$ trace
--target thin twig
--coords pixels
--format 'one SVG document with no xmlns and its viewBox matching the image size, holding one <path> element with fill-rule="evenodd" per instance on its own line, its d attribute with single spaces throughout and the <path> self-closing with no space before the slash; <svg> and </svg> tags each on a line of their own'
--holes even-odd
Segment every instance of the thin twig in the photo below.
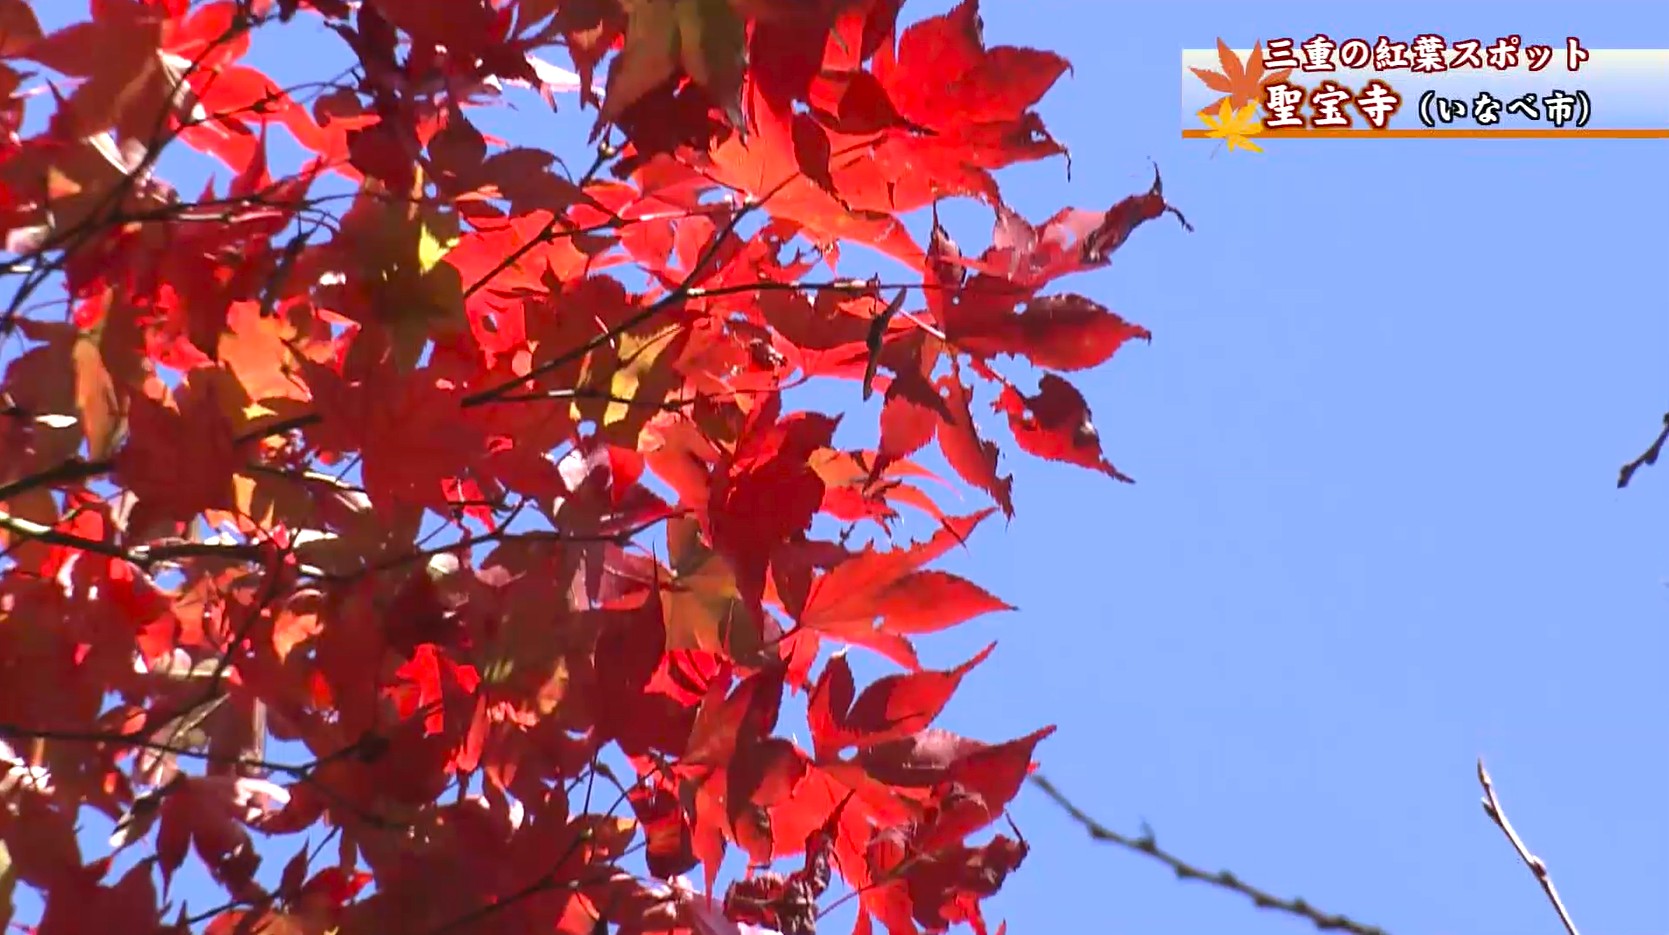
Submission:
<svg viewBox="0 0 1669 935">
<path fill-rule="evenodd" d="M 0 485 L 0 501 L 7 501 L 21 494 L 41 487 L 52 486 L 90 479 L 114 469 L 114 462 L 109 459 L 89 461 L 76 457 L 72 457 L 43 470 Z"/>
<path fill-rule="evenodd" d="M 682 515 L 682 510 L 666 516 L 657 516 L 653 519 L 624 527 L 617 532 L 592 534 L 580 533 L 568 533 L 558 530 L 525 530 L 511 533 L 501 525 L 499 529 L 439 545 L 393 556 L 348 573 L 338 574 L 321 572 L 318 577 L 327 581 L 350 581 L 442 555 L 448 555 L 490 543 L 508 544 L 546 542 L 584 543 L 589 542 L 625 544 L 633 537 L 671 516 Z"/>
<path fill-rule="evenodd" d="M 722 249 L 726 241 L 749 215 L 763 206 L 776 194 L 798 177 L 790 176 L 758 198 L 744 201 L 714 238 L 682 281 L 657 300 L 579 345 L 562 352 L 519 375 L 464 396 L 459 402 L 460 408 L 471 409 L 503 401 L 522 387 L 586 355 L 691 298 L 706 297 L 697 284 Z M 313 411 L 268 423 L 234 438 L 234 444 L 240 444 L 313 426 L 322 421 L 322 414 Z M 510 264 L 502 262 L 470 288 L 480 288 Z M 534 238 L 534 242 L 553 235 L 542 229 Z M 612 222 L 605 227 L 618 226 Z"/>
<path fill-rule="evenodd" d="M 66 532 L 0 511 L 0 529 L 24 540 L 34 541 L 126 561 L 146 571 L 157 565 L 194 558 L 244 562 L 264 562 L 270 553 L 270 547 L 257 543 L 221 543 L 184 540 L 169 540 L 127 547 Z M 298 571 L 304 575 L 321 578 L 323 572 L 310 566 L 299 566 Z"/>
<path fill-rule="evenodd" d="M 490 284 L 499 275 L 512 268 L 529 254 L 539 247 L 565 237 L 573 237 L 615 229 L 622 225 L 617 218 L 601 224 L 585 227 L 575 227 L 564 230 L 560 229 L 566 220 L 564 215 L 556 214 L 534 236 L 504 256 L 493 267 L 463 289 L 463 296 L 466 300 Z"/>
<path fill-rule="evenodd" d="M 1180 880 L 1197 880 L 1248 897 L 1257 907 L 1282 912 L 1304 919 L 1321 931 L 1342 931 L 1358 935 L 1389 935 L 1383 929 L 1355 921 L 1348 917 L 1319 910 L 1301 898 L 1284 899 L 1240 880 L 1229 871 L 1207 871 L 1159 848 L 1151 831 L 1146 831 L 1139 837 L 1128 836 L 1107 828 L 1081 810 L 1043 776 L 1033 775 L 1030 781 L 1048 796 L 1095 840 L 1110 843 L 1142 854 L 1168 865 Z"/>
<path fill-rule="evenodd" d="M 1478 778 L 1484 792 L 1481 802 L 1485 812 L 1506 836 L 1520 858 L 1536 878 L 1559 917 L 1569 935 L 1581 935 L 1558 894 L 1546 864 L 1538 857 L 1531 853 L 1510 822 L 1498 800 L 1489 775 L 1480 757 L 1477 767 Z"/>
<path fill-rule="evenodd" d="M 1645 466 L 1655 464 L 1666 444 L 1669 444 L 1669 411 L 1663 417 L 1661 429 L 1653 442 L 1644 452 L 1621 467 L 1617 485 L 1619 489 L 1628 485 L 1636 471 Z"/>
<path fill-rule="evenodd" d="M 465 409 L 495 402 L 512 393 L 522 386 L 577 360 L 700 293 L 697 283 L 708 272 L 707 267 L 715 261 L 728 240 L 751 213 L 762 207 L 799 176 L 790 175 L 759 198 L 746 200 L 718 232 L 681 281 L 663 296 L 620 322 L 579 345 L 533 367 L 526 373 L 465 396 L 459 403 Z"/>
<path fill-rule="evenodd" d="M 168 98 L 159 111 L 144 154 L 133 167 L 123 170 L 122 178 L 106 192 L 81 224 L 62 232 L 55 232 L 20 261 L 41 260 L 48 252 L 61 251 L 55 259 L 35 266 L 20 284 L 0 318 L 0 335 L 9 334 L 15 326 L 20 311 L 33 293 L 52 276 L 59 272 L 93 237 L 110 229 L 109 220 L 141 180 L 148 180 L 163 152 L 186 128 L 197 124 L 187 121 L 171 133 L 168 128 L 171 116 L 181 101 L 191 99 L 186 95 L 200 95 L 204 89 L 191 88 L 190 81 L 215 51 L 268 20 L 269 16 L 255 17 L 246 9 L 239 9 L 229 25 L 205 46 L 202 52 L 188 64 L 168 90 Z"/>
<path fill-rule="evenodd" d="M 110 734 L 92 734 L 27 728 L 20 725 L 0 725 L 0 732 L 7 736 L 31 737 L 40 745 L 52 739 L 57 732 L 61 739 L 77 742 L 107 743 L 141 747 L 151 746 L 148 735 L 166 730 L 208 707 L 219 703 L 224 696 L 224 683 L 233 665 L 232 653 L 246 643 L 254 626 L 278 596 L 280 576 L 270 570 L 264 577 L 258 588 L 255 602 L 229 639 L 224 650 L 220 652 L 213 668 L 206 678 L 207 686 L 184 705 L 160 715 L 154 710 L 145 711 L 141 726 Z M 181 732 L 177 725 L 171 733 L 175 737 Z"/>
<path fill-rule="evenodd" d="M 256 757 L 215 753 L 210 750 L 176 745 L 126 733 L 97 731 L 34 729 L 0 721 L 0 738 L 37 739 L 67 743 L 102 745 L 164 753 L 209 763 L 241 767 L 257 768 L 303 780 L 321 765 L 339 759 L 360 754 L 367 744 L 363 738 L 307 763 L 279 762 Z"/>
<path fill-rule="evenodd" d="M 585 827 L 574 832 L 568 844 L 547 869 L 531 882 L 509 893 L 496 897 L 444 922 L 428 931 L 427 935 L 444 935 L 470 927 L 542 893 L 566 887 L 575 892 L 594 886 L 608 884 L 609 878 L 588 881 L 577 879 L 561 881 L 556 877 L 572 859 L 579 854 L 582 847 L 593 842 L 597 836 L 593 827 Z M 622 789 L 620 794 L 604 815 L 611 815 L 628 799 L 629 789 Z M 589 784 L 587 798 L 582 815 L 590 815 Z M 581 870 L 592 870 L 599 866 L 587 863 Z"/>
</svg>

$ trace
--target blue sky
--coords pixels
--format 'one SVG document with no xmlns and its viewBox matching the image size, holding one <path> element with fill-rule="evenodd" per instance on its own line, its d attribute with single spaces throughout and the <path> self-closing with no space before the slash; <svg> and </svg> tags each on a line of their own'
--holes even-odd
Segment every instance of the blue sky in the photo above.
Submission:
<svg viewBox="0 0 1669 935">
<path fill-rule="evenodd" d="M 1669 554 L 1663 543 L 1669 472 L 1648 468 L 1626 492 L 1614 489 L 1616 467 L 1647 444 L 1669 400 L 1669 310 L 1664 295 L 1669 143 L 1629 141 L 1269 141 L 1260 156 L 1178 138 L 1179 50 L 1274 37 L 1521 33 L 1529 43 L 1579 35 L 1587 47 L 1669 48 L 1669 8 L 1651 3 L 1154 4 L 987 0 L 987 40 L 1056 49 L 1076 65 L 1042 105 L 1048 126 L 1075 154 L 1070 183 L 1060 161 L 1012 169 L 1002 177 L 1010 203 L 1037 221 L 1066 204 L 1101 208 L 1149 183 L 1154 159 L 1195 233 L 1164 219 L 1139 230 L 1107 269 L 1062 282 L 1154 330 L 1153 344 L 1128 347 L 1106 368 L 1074 378 L 1089 400 L 1109 456 L 1137 485 L 1012 454 L 1018 515 L 1006 529 L 991 524 L 950 564 L 1021 608 L 922 643 L 928 664 L 957 663 L 994 638 L 1001 646 L 964 686 L 943 725 L 993 739 L 1061 725 L 1039 750 L 1045 772 L 1086 810 L 1129 833 L 1148 821 L 1168 850 L 1393 932 L 1529 935 L 1560 930 L 1532 878 L 1479 808 L 1474 759 L 1485 756 L 1511 818 L 1553 871 L 1570 910 L 1589 933 L 1644 935 L 1669 931 L 1669 627 Z M 1034 790 L 1012 809 L 1035 852 L 989 909 L 1015 932 L 1295 932 L 1306 925 L 1169 874 L 1144 858 L 1094 844 Z M 486 124 L 584 163 L 589 116 L 533 110 Z M 299 79 L 297 55 L 325 39 L 302 27 L 262 33 L 256 62 Z M 965 250 L 983 246 L 989 215 L 970 205 L 946 214 Z M 907 17 L 936 12 L 948 4 L 908 4 Z M 852 393 L 811 401 L 852 408 Z"/>
<path fill-rule="evenodd" d="M 1669 480 L 1642 474 L 1626 492 L 1614 489 L 1615 467 L 1647 442 L 1669 399 L 1669 308 L 1662 291 L 1669 144 L 1631 141 L 1269 141 L 1260 156 L 1177 139 L 1177 50 L 1276 37 L 1521 33 L 1529 43 L 1579 35 L 1588 47 L 1665 47 L 1669 8 L 1647 3 L 987 3 L 986 36 L 1058 48 L 1077 68 L 1045 102 L 1050 128 L 1075 149 L 1074 183 L 1036 166 L 1012 175 L 1007 194 L 1034 216 L 1062 200 L 1099 205 L 1141 182 L 1151 155 L 1197 233 L 1144 227 L 1104 271 L 1073 284 L 1156 332 L 1082 382 L 1113 460 L 1139 482 L 1124 489 L 1071 470 L 1027 463 L 1017 483 L 1019 515 L 1006 536 L 983 540 L 968 566 L 1023 611 L 958 635 L 969 647 L 994 633 L 1004 642 L 954 712 L 955 720 L 1010 734 L 1041 720 L 1062 725 L 1041 750 L 1045 772 L 1094 815 L 1129 832 L 1146 819 L 1169 849 L 1395 932 L 1552 933 L 1560 927 L 1532 878 L 1479 808 L 1473 760 L 1485 756 L 1511 818 L 1553 870 L 1566 902 L 1586 931 L 1639 935 L 1669 929 L 1669 686 L 1669 558 L 1662 535 Z M 1014 808 L 1037 850 L 999 902 L 1015 931 L 1287 932 L 1303 924 L 1253 910 L 1240 898 L 1173 881 L 1163 868 L 1089 842 L 1035 793 Z"/>
</svg>

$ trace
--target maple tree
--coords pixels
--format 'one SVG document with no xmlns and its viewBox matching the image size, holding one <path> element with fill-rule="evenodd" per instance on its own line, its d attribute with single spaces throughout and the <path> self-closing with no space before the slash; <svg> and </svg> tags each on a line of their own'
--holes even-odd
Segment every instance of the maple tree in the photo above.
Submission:
<svg viewBox="0 0 1669 935">
<path fill-rule="evenodd" d="M 930 566 L 1015 502 L 998 444 L 976 428 L 977 394 L 991 392 L 1019 450 L 1125 479 L 1103 452 L 1084 396 L 1063 374 L 1098 366 L 1145 331 L 1081 294 L 1048 290 L 1059 277 L 1105 266 L 1137 225 L 1174 211 L 1154 184 L 1105 210 L 1066 209 L 1036 225 L 1005 205 L 994 171 L 1064 153 L 1033 108 L 1069 66 L 1052 52 L 987 43 L 975 1 L 908 23 L 897 0 L 212 0 L 91 0 L 87 19 L 50 31 L 27 0 L 0 0 L 0 212 L 10 289 L 0 331 L 12 345 L 0 397 L 0 923 L 23 886 L 45 902 L 37 932 L 389 933 L 812 930 L 834 902 L 855 902 L 858 933 L 989 929 L 980 906 L 1027 855 L 1025 838 L 1001 823 L 1049 729 L 986 743 L 932 725 L 990 649 L 947 671 L 922 667 L 913 640 L 1009 606 L 968 579 Z M 519 84 L 590 124 L 596 159 L 579 175 L 528 142 L 493 139 L 470 114 Z M 286 89 L 250 62 L 256 42 L 307 26 L 306 42 L 340 41 L 356 67 Z M 783 392 L 820 377 L 881 398 L 874 445 L 837 445 L 837 416 L 787 409 Z M 929 495 L 922 453 L 935 443 L 948 469 L 992 503 L 969 514 L 949 514 Z M 989 247 L 962 253 L 935 207 L 972 197 L 996 212 Z M 231 173 L 191 197 L 163 179 L 164 154 L 185 146 Z M 895 281 L 837 275 L 844 246 L 870 247 L 901 273 Z M 186 905 L 173 884 L 190 859 L 226 891 L 221 905 Z M 872 651 L 898 670 L 860 686 L 845 647 Z M 78 829 L 85 813 L 115 822 L 109 848 L 92 852 Z M 791 695 L 804 696 L 806 747 L 777 722 Z M 1035 392 L 1013 381 L 1008 358 L 1043 371 Z M 893 542 L 907 510 L 934 531 Z M 934 217 L 924 246 L 903 219 L 925 209 Z M 717 887 L 726 854 L 741 854 L 748 871 Z M 285 167 L 278 138 L 306 155 Z"/>
</svg>

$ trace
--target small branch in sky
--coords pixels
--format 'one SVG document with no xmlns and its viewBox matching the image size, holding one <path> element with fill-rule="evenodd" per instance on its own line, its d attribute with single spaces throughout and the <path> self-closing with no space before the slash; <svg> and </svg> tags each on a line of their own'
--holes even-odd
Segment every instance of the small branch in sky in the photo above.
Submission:
<svg viewBox="0 0 1669 935">
<path fill-rule="evenodd" d="M 1159 848 L 1151 831 L 1146 830 L 1139 836 L 1129 836 L 1106 827 L 1088 815 L 1074 804 L 1047 779 L 1034 774 L 1029 780 L 1048 796 L 1095 840 L 1116 845 L 1142 854 L 1168 866 L 1180 880 L 1197 880 L 1225 890 L 1243 895 L 1259 908 L 1281 912 L 1303 919 L 1320 931 L 1340 931 L 1358 935 L 1389 935 L 1383 929 L 1356 921 L 1348 917 L 1320 910 L 1301 898 L 1282 898 L 1242 881 L 1228 870 L 1208 871 Z"/>
<path fill-rule="evenodd" d="M 1617 488 L 1626 488 L 1636 471 L 1643 467 L 1654 464 L 1657 460 L 1666 444 L 1669 444 L 1669 411 L 1663 417 L 1661 429 L 1653 442 L 1643 453 L 1622 466 L 1619 473 Z"/>
<path fill-rule="evenodd" d="M 1531 853 L 1510 822 L 1498 800 L 1489 775 L 1480 757 L 1477 767 L 1478 777 L 1484 793 L 1481 803 L 1487 815 L 1504 833 L 1520 858 L 1536 878 L 1555 910 L 1569 935 L 1580 934 L 1558 893 L 1546 864 L 1539 858 Z"/>
</svg>

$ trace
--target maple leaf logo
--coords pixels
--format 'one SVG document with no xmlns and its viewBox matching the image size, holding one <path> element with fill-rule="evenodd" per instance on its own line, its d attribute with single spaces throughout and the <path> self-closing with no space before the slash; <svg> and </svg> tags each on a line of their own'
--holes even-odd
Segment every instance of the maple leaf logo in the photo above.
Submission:
<svg viewBox="0 0 1669 935">
<path fill-rule="evenodd" d="M 1202 119 L 1211 129 L 1207 132 L 1206 137 L 1222 139 L 1228 144 L 1230 150 L 1242 149 L 1261 153 L 1261 148 L 1249 138 L 1263 131 L 1263 126 L 1256 118 L 1258 104 L 1254 101 L 1237 110 L 1232 110 L 1229 101 L 1226 97 L 1220 104 L 1216 115 L 1202 114 Z"/>
<path fill-rule="evenodd" d="M 1256 43 L 1244 64 L 1220 37 L 1217 42 L 1221 72 L 1195 68 L 1189 68 L 1207 87 L 1226 96 L 1202 108 L 1199 113 L 1202 117 L 1217 113 L 1222 105 L 1227 105 L 1232 111 L 1238 111 L 1249 104 L 1263 101 L 1266 86 L 1283 82 L 1291 75 L 1291 68 L 1265 75 L 1261 41 Z"/>
</svg>

